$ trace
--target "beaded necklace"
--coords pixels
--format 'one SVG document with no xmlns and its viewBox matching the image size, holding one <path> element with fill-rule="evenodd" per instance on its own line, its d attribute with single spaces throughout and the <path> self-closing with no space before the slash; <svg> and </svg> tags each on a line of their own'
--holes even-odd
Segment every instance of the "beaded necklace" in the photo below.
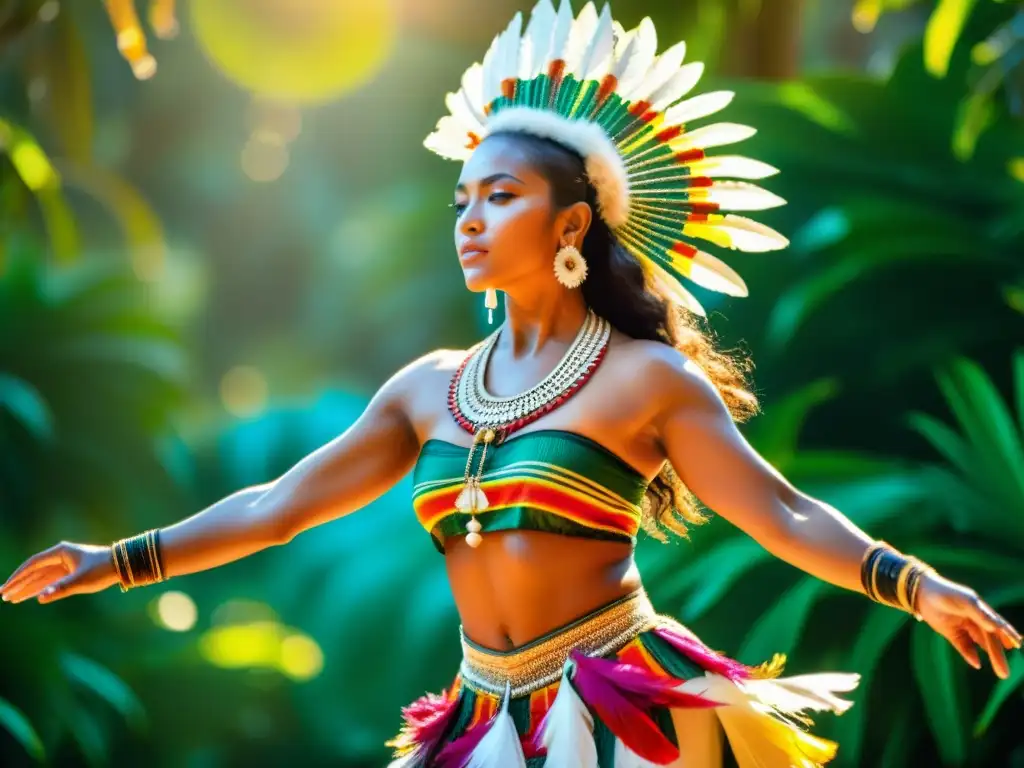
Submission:
<svg viewBox="0 0 1024 768">
<path fill-rule="evenodd" d="M 609 322 L 588 309 L 587 316 L 573 342 L 555 368 L 539 383 L 525 392 L 511 397 L 496 397 L 487 392 L 484 381 L 488 362 L 499 338 L 500 328 L 472 350 L 454 375 L 449 388 L 448 407 L 458 424 L 474 436 L 466 464 L 463 487 L 455 502 L 456 510 L 472 515 L 467 524 L 466 544 L 475 548 L 481 543 L 481 525 L 475 514 L 488 508 L 488 500 L 480 485 L 488 445 L 501 443 L 510 435 L 563 404 L 589 380 L 606 355 L 611 329 Z M 477 469 L 473 472 L 473 462 L 478 445 L 483 445 Z"/>
</svg>

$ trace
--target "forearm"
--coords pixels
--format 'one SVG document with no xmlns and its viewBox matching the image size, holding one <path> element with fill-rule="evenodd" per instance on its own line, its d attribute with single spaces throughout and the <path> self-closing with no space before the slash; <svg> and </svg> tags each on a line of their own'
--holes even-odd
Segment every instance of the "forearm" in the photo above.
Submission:
<svg viewBox="0 0 1024 768">
<path fill-rule="evenodd" d="M 875 540 L 829 504 L 796 492 L 791 498 L 778 501 L 781 508 L 777 517 L 781 522 L 758 540 L 773 555 L 822 580 L 847 589 L 864 593 L 861 581 L 861 564 L 866 553 Z"/>
<path fill-rule="evenodd" d="M 219 501 L 186 519 L 161 529 L 159 536 L 161 560 L 166 578 L 207 570 L 246 557 L 283 541 L 266 516 L 258 512 L 254 502 L 264 494 L 269 485 L 248 487 Z"/>
</svg>

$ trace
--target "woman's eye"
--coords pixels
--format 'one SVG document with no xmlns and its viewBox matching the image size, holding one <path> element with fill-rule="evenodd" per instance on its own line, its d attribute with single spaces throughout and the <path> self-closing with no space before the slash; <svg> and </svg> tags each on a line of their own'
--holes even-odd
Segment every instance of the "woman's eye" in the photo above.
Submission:
<svg viewBox="0 0 1024 768">
<path fill-rule="evenodd" d="M 515 196 L 513 194 L 505 192 L 495 192 L 490 195 L 489 200 L 493 202 L 509 200 Z"/>
<path fill-rule="evenodd" d="M 467 205 L 460 203 L 452 203 L 448 206 L 454 210 L 455 214 L 457 217 L 461 215 L 465 209 Z"/>
</svg>

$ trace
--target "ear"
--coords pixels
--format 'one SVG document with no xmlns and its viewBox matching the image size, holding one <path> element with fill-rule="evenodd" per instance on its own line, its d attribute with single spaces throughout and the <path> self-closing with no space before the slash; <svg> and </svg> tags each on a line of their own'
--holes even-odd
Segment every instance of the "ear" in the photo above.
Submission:
<svg viewBox="0 0 1024 768">
<path fill-rule="evenodd" d="M 582 201 L 573 204 L 562 210 L 559 215 L 558 228 L 559 242 L 573 242 L 577 248 L 581 246 L 584 238 L 592 222 L 593 212 L 589 204 Z"/>
</svg>

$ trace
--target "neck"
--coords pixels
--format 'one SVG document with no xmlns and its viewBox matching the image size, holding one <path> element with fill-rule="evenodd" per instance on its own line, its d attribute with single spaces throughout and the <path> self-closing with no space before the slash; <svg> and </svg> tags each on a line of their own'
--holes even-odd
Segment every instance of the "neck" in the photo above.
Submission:
<svg viewBox="0 0 1024 768">
<path fill-rule="evenodd" d="M 535 355 L 550 341 L 568 344 L 573 341 L 584 322 L 588 311 L 580 290 L 561 289 L 556 291 L 534 292 L 529 294 L 505 293 L 506 314 L 500 344 L 516 359 Z"/>
</svg>

